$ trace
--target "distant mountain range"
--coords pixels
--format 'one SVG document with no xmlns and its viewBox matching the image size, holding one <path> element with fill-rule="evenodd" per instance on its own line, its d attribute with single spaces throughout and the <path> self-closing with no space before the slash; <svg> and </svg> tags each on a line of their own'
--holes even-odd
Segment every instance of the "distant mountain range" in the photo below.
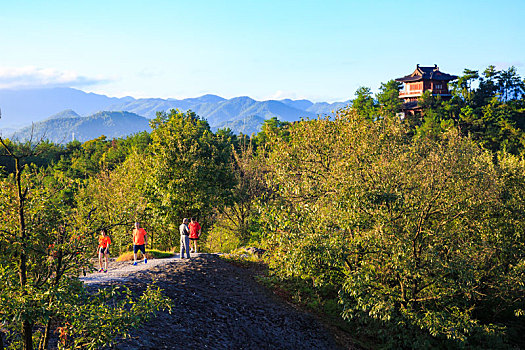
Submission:
<svg viewBox="0 0 525 350">
<path fill-rule="evenodd" d="M 16 130 L 15 134 L 20 140 L 24 140 L 32 128 L 26 127 L 35 122 L 34 131 L 46 131 L 45 135 L 55 142 L 67 142 L 71 140 L 73 131 L 77 140 L 94 138 L 103 134 L 110 138 L 124 136 L 149 129 L 148 120 L 155 117 L 157 112 L 178 109 L 184 111 L 191 110 L 207 120 L 213 130 L 228 127 L 235 133 L 251 134 L 259 131 L 264 120 L 275 117 L 283 121 L 296 121 L 302 118 L 314 118 L 319 115 L 331 114 L 335 111 L 348 105 L 349 101 L 329 104 L 325 102 L 316 103 L 306 100 L 277 100 L 257 101 L 249 97 L 238 97 L 227 99 L 214 95 L 207 95 L 179 100 L 154 98 L 138 99 L 130 97 L 114 98 L 70 88 L 52 88 L 46 89 L 0 90 L 0 108 L 2 115 L 0 122 L 0 131 L 5 135 L 11 135 Z"/>
<path fill-rule="evenodd" d="M 17 131 L 10 136 L 11 139 L 21 141 L 46 139 L 56 143 L 67 143 L 74 139 L 83 142 L 105 135 L 108 139 L 119 138 L 142 131 L 150 131 L 149 119 L 143 117 L 133 113 L 125 112 L 109 112 L 105 111 L 99 112 L 87 117 L 82 117 L 72 110 L 67 110 L 52 116 L 45 120 L 23 128 Z"/>
</svg>

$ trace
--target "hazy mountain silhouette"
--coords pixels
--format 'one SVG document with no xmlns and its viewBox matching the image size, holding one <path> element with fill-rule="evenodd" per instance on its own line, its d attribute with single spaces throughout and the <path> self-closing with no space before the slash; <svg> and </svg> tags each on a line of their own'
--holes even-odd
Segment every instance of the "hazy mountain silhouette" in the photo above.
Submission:
<svg viewBox="0 0 525 350">
<path fill-rule="evenodd" d="M 230 120 L 216 125 L 214 129 L 230 128 L 230 130 L 234 130 L 237 134 L 242 133 L 246 135 L 250 135 L 257 132 L 261 131 L 261 127 L 265 119 L 259 116 L 254 115 L 244 118 L 240 120 Z"/>
<path fill-rule="evenodd" d="M 67 143 L 74 139 L 83 142 L 105 135 L 108 139 L 124 137 L 128 135 L 143 131 L 151 131 L 148 119 L 133 113 L 125 112 L 109 112 L 105 111 L 97 113 L 87 117 L 82 117 L 70 110 L 66 110 L 51 117 L 43 121 L 35 123 L 31 126 L 23 128 L 10 136 L 11 139 L 24 142 L 30 140 L 34 141 L 43 140 L 48 140 L 57 143 Z"/>
<path fill-rule="evenodd" d="M 51 116 L 45 120 L 59 119 L 76 118 L 81 116 L 74 111 L 70 109 L 67 109 Z"/>
<path fill-rule="evenodd" d="M 206 119 L 214 130 L 228 125 L 236 133 L 243 132 L 247 130 L 258 131 L 264 120 L 274 117 L 284 121 L 296 121 L 302 118 L 314 118 L 318 115 L 329 114 L 346 105 L 350 102 L 338 102 L 330 104 L 325 102 L 314 103 L 308 100 L 293 100 L 289 99 L 279 100 L 258 101 L 246 96 L 225 99 L 219 96 L 209 94 L 194 98 L 178 99 L 145 98 L 137 99 L 130 97 L 116 98 L 98 94 L 84 92 L 80 90 L 69 88 L 51 88 L 45 89 L 0 90 L 0 107 L 2 114 L 0 121 L 0 130 L 6 130 L 26 126 L 34 122 L 40 122 L 49 119 L 64 119 L 82 116 L 91 115 L 99 111 L 124 111 L 148 118 L 154 118 L 159 111 L 168 111 L 172 109 L 178 109 L 182 111 L 192 110 L 200 116 Z"/>
<path fill-rule="evenodd" d="M 91 114 L 103 110 L 107 110 L 105 107 L 118 102 L 126 101 L 133 98 L 128 97 L 122 98 L 113 98 L 102 95 L 91 93 L 87 93 L 83 91 L 71 88 L 42 88 L 40 89 L 30 89 L 12 90 L 0 89 L 0 108 L 2 111 L 1 125 L 9 127 L 27 125 L 33 122 L 41 121 L 46 118 L 61 111 L 68 109 L 73 110 L 82 115 Z"/>
</svg>

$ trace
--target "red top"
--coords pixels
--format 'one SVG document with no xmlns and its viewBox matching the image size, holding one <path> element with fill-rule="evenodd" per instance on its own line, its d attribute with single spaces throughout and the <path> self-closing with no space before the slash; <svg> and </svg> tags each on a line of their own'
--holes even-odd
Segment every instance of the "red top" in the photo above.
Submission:
<svg viewBox="0 0 525 350">
<path fill-rule="evenodd" d="M 144 245 L 145 243 L 145 238 L 144 238 L 147 234 L 145 230 L 142 228 L 137 229 L 139 230 L 135 229 L 133 231 L 133 244 L 136 245 Z"/>
<path fill-rule="evenodd" d="M 102 248 L 106 248 L 111 244 L 111 240 L 109 236 L 100 236 L 99 239 L 99 247 Z"/>
<path fill-rule="evenodd" d="M 189 225 L 190 233 L 189 238 L 198 238 L 200 234 L 199 232 L 201 229 L 201 227 L 199 223 L 197 222 L 191 222 Z"/>
</svg>

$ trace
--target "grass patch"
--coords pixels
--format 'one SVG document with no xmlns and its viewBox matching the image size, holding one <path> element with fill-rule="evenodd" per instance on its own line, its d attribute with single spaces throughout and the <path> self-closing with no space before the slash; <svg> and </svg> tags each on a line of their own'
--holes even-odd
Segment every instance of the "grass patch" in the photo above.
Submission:
<svg viewBox="0 0 525 350">
<path fill-rule="evenodd" d="M 237 266 L 251 269 L 258 272 L 257 275 L 263 270 L 266 271 L 262 274 L 267 274 L 268 269 L 262 258 L 243 247 L 241 247 L 234 250 L 229 253 L 220 255 L 220 258 L 232 264 Z"/>
<path fill-rule="evenodd" d="M 162 251 L 154 249 L 147 249 L 146 251 L 146 255 L 151 255 L 153 258 L 158 259 L 169 258 L 173 256 L 174 254 L 173 252 L 167 251 Z"/>
<path fill-rule="evenodd" d="M 251 268 L 260 270 L 261 264 L 264 264 L 261 260 L 256 257 L 252 256 L 246 257 L 242 257 L 237 255 L 229 254 L 222 254 L 224 255 L 220 255 L 220 258 L 224 260 L 233 265 L 245 268 Z"/>
<path fill-rule="evenodd" d="M 154 249 L 146 249 L 146 258 L 149 259 L 157 259 L 168 258 L 173 256 L 173 252 L 161 251 Z M 122 254 L 115 260 L 119 262 L 124 261 L 131 261 L 135 258 L 133 252 L 126 252 Z M 143 260 L 143 255 L 140 251 L 137 254 L 137 259 L 141 260 L 142 258 Z"/>
</svg>

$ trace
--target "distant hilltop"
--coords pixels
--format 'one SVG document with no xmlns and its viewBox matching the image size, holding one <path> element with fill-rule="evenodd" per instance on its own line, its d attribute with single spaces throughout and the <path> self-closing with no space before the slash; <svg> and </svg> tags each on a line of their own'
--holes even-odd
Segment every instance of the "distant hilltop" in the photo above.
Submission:
<svg viewBox="0 0 525 350">
<path fill-rule="evenodd" d="M 113 112 L 102 111 L 89 116 L 83 117 L 71 110 L 66 110 L 44 120 L 22 128 L 13 133 L 6 135 L 13 140 L 23 142 L 33 140 L 48 140 L 55 143 L 60 143 L 64 144 L 74 140 L 85 142 L 99 137 L 103 135 L 110 139 L 119 138 L 139 132 L 151 130 L 148 119 L 133 113 L 127 112 Z"/>
<path fill-rule="evenodd" d="M 330 114 L 334 111 L 348 105 L 350 101 L 331 103 L 321 102 L 315 103 L 308 100 L 293 100 L 289 99 L 258 101 L 246 96 L 227 99 L 210 94 L 194 98 L 180 99 L 170 99 L 152 98 L 136 99 L 132 97 L 116 98 L 98 94 L 90 93 L 71 88 L 48 88 L 46 89 L 0 90 L 0 107 L 2 114 L 0 121 L 0 128 L 4 134 L 12 134 L 16 130 L 19 136 L 25 133 L 19 129 L 29 126 L 33 123 L 42 122 L 40 126 L 47 129 L 47 135 L 51 135 L 51 130 L 59 125 L 65 126 L 65 122 L 49 121 L 53 119 L 67 118 L 74 116 L 77 123 L 84 117 L 91 117 L 97 113 L 126 112 L 149 119 L 154 118 L 158 111 L 167 111 L 171 109 L 178 109 L 184 111 L 191 110 L 207 120 L 213 130 L 228 127 L 235 133 L 249 134 L 259 131 L 264 120 L 275 117 L 283 121 L 296 121 L 302 118 L 314 118 L 319 115 Z"/>
</svg>

